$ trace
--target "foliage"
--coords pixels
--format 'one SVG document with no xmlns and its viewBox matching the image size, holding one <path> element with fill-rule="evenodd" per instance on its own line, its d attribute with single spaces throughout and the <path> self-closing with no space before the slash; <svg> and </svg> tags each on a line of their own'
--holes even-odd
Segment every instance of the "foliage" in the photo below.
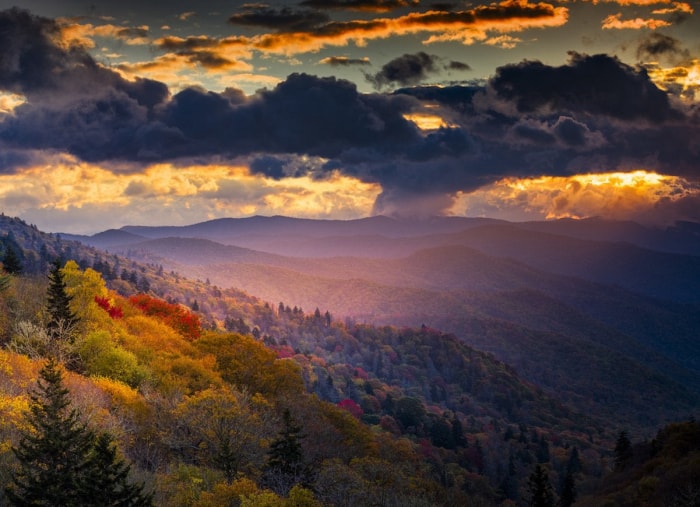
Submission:
<svg viewBox="0 0 700 507">
<path fill-rule="evenodd" d="M 179 332 L 185 337 L 191 340 L 197 339 L 200 335 L 201 331 L 199 317 L 187 309 L 180 305 L 172 304 L 160 299 L 154 298 L 146 294 L 139 294 L 130 297 L 129 302 L 143 311 L 146 315 L 159 317 L 164 322 Z"/>
<path fill-rule="evenodd" d="M 40 372 L 38 390 L 32 394 L 28 421 L 32 431 L 25 431 L 17 448 L 13 449 L 18 460 L 19 467 L 13 478 L 14 485 L 5 491 L 12 505 L 64 505 L 68 506 L 89 505 L 115 505 L 132 506 L 150 505 L 150 497 L 142 496 L 142 486 L 131 486 L 127 481 L 129 467 L 117 459 L 109 436 L 103 435 L 95 439 L 94 435 L 80 419 L 78 411 L 70 407 L 69 391 L 63 386 L 63 375 L 56 361 L 51 358 Z"/>
</svg>

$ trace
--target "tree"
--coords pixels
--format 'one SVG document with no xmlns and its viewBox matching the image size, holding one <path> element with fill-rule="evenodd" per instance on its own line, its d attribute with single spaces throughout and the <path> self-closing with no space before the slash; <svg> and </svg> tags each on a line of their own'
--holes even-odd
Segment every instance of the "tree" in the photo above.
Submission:
<svg viewBox="0 0 700 507">
<path fill-rule="evenodd" d="M 575 479 L 573 471 L 569 469 L 566 474 L 564 480 L 562 489 L 560 497 L 560 507 L 571 507 L 574 503 L 576 501 L 577 493 L 575 485 Z"/>
<path fill-rule="evenodd" d="M 27 417 L 29 428 L 22 436 L 18 447 L 12 449 L 20 465 L 12 476 L 13 486 L 7 488 L 5 493 L 13 506 L 142 506 L 151 505 L 151 498 L 141 494 L 142 486 L 131 486 L 125 481 L 130 468 L 117 459 L 109 436 L 96 437 L 80 419 L 78 411 L 70 407 L 69 391 L 63 386 L 63 375 L 56 361 L 52 357 L 41 370 L 37 390 L 30 395 L 30 412 Z"/>
<path fill-rule="evenodd" d="M 133 484 L 128 481 L 130 466 L 117 457 L 117 452 L 113 442 L 113 437 L 108 433 L 101 433 L 95 440 L 89 463 L 90 465 L 89 472 L 86 476 L 86 486 L 94 492 L 92 498 L 86 505 L 98 507 L 146 507 L 152 505 L 152 495 L 144 493 L 144 484 Z"/>
<path fill-rule="evenodd" d="M 20 274 L 23 270 L 22 261 L 13 247 L 9 245 L 7 245 L 5 253 L 2 259 L 3 267 L 6 273 L 13 274 Z"/>
<path fill-rule="evenodd" d="M 13 451 L 19 462 L 19 469 L 13 477 L 14 488 L 6 490 L 8 497 L 13 505 L 79 505 L 87 500 L 80 486 L 85 476 L 89 463 L 88 456 L 92 443 L 93 435 L 80 420 L 77 411 L 69 408 L 69 391 L 63 387 L 62 374 L 55 360 L 50 359 L 41 371 L 38 383 L 38 391 L 31 394 L 31 403 L 28 423 L 34 431 L 29 431 L 24 434 L 18 446 Z"/>
<path fill-rule="evenodd" d="M 528 507 L 554 507 L 555 503 L 551 485 L 549 479 L 547 470 L 542 465 L 537 464 L 534 471 L 529 478 L 527 487 L 528 487 L 529 496 Z"/>
<path fill-rule="evenodd" d="M 283 415 L 283 428 L 277 439 L 272 442 L 268 454 L 268 460 L 263 471 L 265 484 L 277 493 L 285 496 L 294 485 L 307 482 L 308 476 L 308 471 L 303 461 L 303 453 L 300 441 L 303 437 L 301 433 L 301 427 L 296 425 L 292 419 L 289 409 L 285 409 Z"/>
<path fill-rule="evenodd" d="M 47 331 L 50 337 L 55 340 L 64 340 L 72 343 L 74 339 L 73 331 L 79 319 L 71 310 L 70 305 L 72 298 L 68 293 L 66 289 L 67 285 L 59 262 L 54 262 L 52 269 L 49 275 L 49 285 L 47 291 L 47 308 L 49 315 L 49 320 L 47 324 Z"/>
<path fill-rule="evenodd" d="M 631 455 L 632 447 L 631 442 L 629 439 L 627 431 L 622 430 L 619 434 L 614 451 L 615 457 L 615 463 L 616 469 L 620 470 L 624 468 Z"/>
</svg>

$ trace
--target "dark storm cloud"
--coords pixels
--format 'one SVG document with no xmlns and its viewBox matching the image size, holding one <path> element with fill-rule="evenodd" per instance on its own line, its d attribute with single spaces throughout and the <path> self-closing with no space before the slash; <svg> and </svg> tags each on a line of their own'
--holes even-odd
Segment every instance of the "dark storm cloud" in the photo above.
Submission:
<svg viewBox="0 0 700 507">
<path fill-rule="evenodd" d="M 311 7 L 317 9 L 327 9 L 354 10 L 372 12 L 385 12 L 400 8 L 418 5 L 418 1 L 394 0 L 304 0 L 299 4 L 307 7 Z"/>
<path fill-rule="evenodd" d="M 700 166 L 700 118 L 678 108 L 665 92 L 655 87 L 644 70 L 631 67 L 610 56 L 573 54 L 568 64 L 555 67 L 528 61 L 500 68 L 485 85 L 407 88 L 393 93 L 360 93 L 350 81 L 294 73 L 275 87 L 248 96 L 232 88 L 220 93 L 191 88 L 171 96 L 164 84 L 144 79 L 131 82 L 97 63 L 81 48 L 66 49 L 53 43 L 57 28 L 54 22 L 15 9 L 0 13 L 0 89 L 24 94 L 28 101 L 0 119 L 0 164 L 3 171 L 14 170 L 23 163 L 23 155 L 50 149 L 93 162 L 130 162 L 132 166 L 159 161 L 251 161 L 251 172 L 278 179 L 309 174 L 318 178 L 333 170 L 382 185 L 381 210 L 398 209 L 401 201 L 439 213 L 454 192 L 471 190 L 507 176 L 521 177 L 644 168 L 697 180 Z M 376 78 L 382 82 L 413 83 L 445 64 L 425 53 L 402 57 L 386 65 Z M 423 132 L 409 119 L 415 113 L 440 115 L 450 127 Z"/>
<path fill-rule="evenodd" d="M 446 68 L 450 70 L 466 71 L 471 70 L 471 68 L 467 63 L 456 61 L 450 61 Z"/>
<path fill-rule="evenodd" d="M 286 7 L 280 10 L 275 10 L 267 7 L 263 8 L 260 7 L 247 10 L 241 13 L 232 15 L 229 19 L 229 23 L 236 25 L 266 28 L 281 32 L 300 32 L 313 30 L 328 23 L 330 19 L 326 14 L 313 10 L 305 10 L 295 11 Z"/>
<path fill-rule="evenodd" d="M 394 84 L 404 86 L 415 85 L 425 79 L 428 75 L 439 71 L 438 65 L 440 58 L 434 55 L 430 55 L 424 52 L 419 52 L 415 54 L 405 54 L 390 61 L 383 66 L 379 72 L 373 75 L 366 74 L 366 79 L 373 84 L 376 88 L 380 88 Z"/>
<path fill-rule="evenodd" d="M 588 56 L 572 53 L 569 66 L 551 67 L 536 61 L 528 61 L 499 68 L 489 85 L 500 98 L 515 104 L 519 113 L 529 114 L 548 109 L 566 112 L 582 112 L 625 120 L 645 120 L 657 123 L 680 118 L 680 114 L 672 108 L 668 96 L 651 82 L 644 70 L 632 68 L 607 55 Z"/>
<path fill-rule="evenodd" d="M 679 57 L 689 57 L 688 51 L 683 48 L 680 41 L 672 37 L 656 32 L 650 34 L 641 41 L 637 49 L 637 57 L 641 60 L 648 57 L 657 58 L 660 56 Z"/>
<path fill-rule="evenodd" d="M 337 56 L 328 57 L 321 60 L 320 63 L 332 66 L 332 67 L 347 66 L 353 66 L 360 65 L 358 66 L 370 65 L 369 59 L 352 59 L 347 57 Z"/>
</svg>

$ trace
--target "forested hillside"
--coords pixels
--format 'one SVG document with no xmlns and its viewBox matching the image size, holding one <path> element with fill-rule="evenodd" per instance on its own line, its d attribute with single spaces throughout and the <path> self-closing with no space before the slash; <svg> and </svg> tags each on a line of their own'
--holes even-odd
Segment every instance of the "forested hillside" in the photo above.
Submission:
<svg viewBox="0 0 700 507">
<path fill-rule="evenodd" d="M 334 317 L 331 306 L 310 310 L 280 302 L 267 302 L 237 290 L 183 277 L 156 264 L 142 264 L 42 233 L 18 220 L 1 217 L 0 258 L 5 266 L 1 290 L 0 353 L 0 466 L 3 491 L 21 465 L 13 451 L 27 434 L 31 394 L 48 355 L 59 359 L 71 403 L 88 427 L 112 436 L 120 457 L 131 466 L 129 482 L 143 485 L 156 505 L 477 505 L 527 505 L 533 494 L 534 477 L 546 482 L 565 506 L 573 496 L 597 495 L 608 474 L 615 469 L 615 438 L 624 427 L 635 442 L 649 436 L 637 418 L 617 419 L 612 412 L 590 411 L 592 393 L 545 389 L 519 376 L 517 370 L 451 335 L 428 326 L 377 326 Z M 635 392 L 601 385 L 600 395 L 639 411 L 652 399 L 660 412 L 690 414 L 698 407 L 692 396 L 678 397 L 677 386 L 650 379 Z M 71 318 L 57 319 L 51 296 L 57 278 L 64 282 Z M 485 341 L 505 333 L 496 319 L 479 321 L 472 332 L 483 332 Z M 566 346 L 565 336 L 538 334 L 547 337 Z M 636 365 L 626 373 L 613 363 L 619 374 L 637 375 Z M 668 485 L 669 489 L 686 487 L 682 480 Z M 664 409 L 662 397 L 676 395 Z M 506 331 L 525 338 L 517 328 Z"/>
</svg>

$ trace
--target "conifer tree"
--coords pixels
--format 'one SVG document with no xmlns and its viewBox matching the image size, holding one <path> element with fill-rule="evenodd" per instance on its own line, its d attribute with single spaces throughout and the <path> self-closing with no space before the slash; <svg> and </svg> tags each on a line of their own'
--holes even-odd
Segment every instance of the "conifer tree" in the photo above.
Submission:
<svg viewBox="0 0 700 507">
<path fill-rule="evenodd" d="M 530 507 L 554 507 L 555 503 L 551 485 L 549 479 L 547 469 L 537 463 L 534 472 L 529 476 L 528 485 L 529 498 L 528 505 Z"/>
<path fill-rule="evenodd" d="M 623 430 L 619 433 L 614 451 L 615 455 L 615 463 L 616 469 L 620 470 L 624 468 L 631 455 L 632 447 L 631 442 L 629 439 L 627 431 Z"/>
<path fill-rule="evenodd" d="M 16 275 L 22 273 L 23 269 L 22 263 L 20 257 L 12 246 L 7 245 L 5 253 L 2 259 L 3 268 L 5 272 Z"/>
<path fill-rule="evenodd" d="M 114 507 L 135 507 L 150 506 L 152 502 L 151 496 L 142 494 L 143 486 L 128 484 L 129 467 L 117 458 L 111 436 L 104 434 L 97 437 L 80 420 L 79 413 L 70 407 L 69 392 L 63 385 L 63 375 L 57 363 L 52 357 L 40 372 L 37 391 L 31 394 L 31 404 L 27 422 L 32 429 L 24 433 L 18 447 L 12 449 L 20 465 L 13 475 L 13 485 L 5 490 L 11 505 L 17 506 Z"/>
<path fill-rule="evenodd" d="M 63 377 L 57 363 L 53 358 L 41 369 L 38 390 L 30 395 L 31 403 L 28 422 L 33 431 L 27 431 L 23 436 L 18 447 L 13 449 L 15 455 L 19 462 L 19 468 L 14 475 L 13 480 L 14 487 L 5 491 L 12 505 L 21 506 L 74 506 L 86 504 L 86 499 L 82 485 L 89 466 L 88 456 L 93 442 L 93 435 L 79 419 L 77 411 L 70 408 L 69 392 L 63 385 Z"/>
<path fill-rule="evenodd" d="M 49 315 L 49 320 L 47 324 L 47 330 L 50 337 L 55 340 L 61 340 L 65 339 L 69 342 L 73 341 L 72 331 L 78 322 L 78 317 L 70 310 L 70 303 L 72 299 L 66 291 L 66 285 L 60 263 L 56 261 L 53 265 L 52 269 L 49 275 L 49 285 L 47 291 L 47 308 Z"/>
<path fill-rule="evenodd" d="M 279 494 L 286 495 L 295 484 L 305 483 L 309 472 L 303 462 L 303 453 L 300 440 L 303 438 L 300 427 L 293 422 L 289 409 L 285 409 L 283 415 L 283 428 L 277 439 L 272 442 L 268 455 L 268 460 L 264 469 L 264 480 L 265 484 Z"/>
<path fill-rule="evenodd" d="M 143 484 L 133 484 L 128 481 L 130 466 L 117 457 L 117 453 L 112 436 L 108 433 L 102 433 L 95 439 L 90 458 L 90 466 L 86 478 L 86 486 L 93 491 L 92 499 L 89 505 L 96 507 L 146 507 L 152 505 L 152 495 L 145 494 Z"/>
</svg>

